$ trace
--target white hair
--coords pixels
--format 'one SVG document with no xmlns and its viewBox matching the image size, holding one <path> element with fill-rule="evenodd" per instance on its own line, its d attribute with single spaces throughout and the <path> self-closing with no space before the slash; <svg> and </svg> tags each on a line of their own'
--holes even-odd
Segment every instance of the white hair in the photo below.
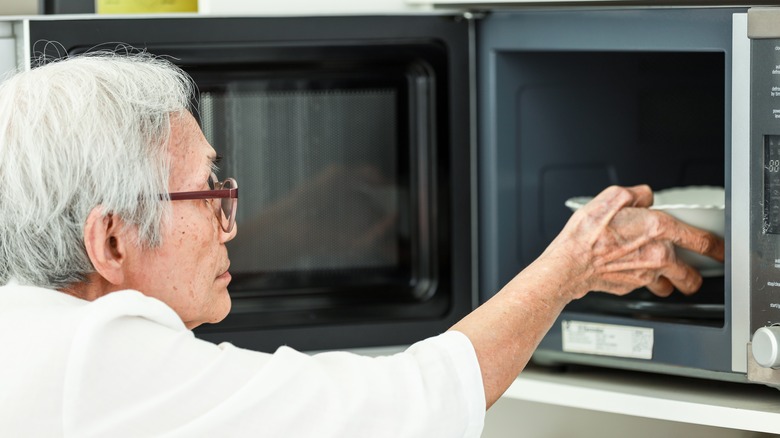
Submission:
<svg viewBox="0 0 780 438">
<path fill-rule="evenodd" d="M 160 202 L 160 194 L 167 194 L 170 162 L 167 150 L 172 118 L 188 110 L 195 89 L 191 78 L 170 62 L 147 54 L 121 54 L 101 52 L 70 57 L 16 74 L 0 85 L 0 269 L 0 285 L 12 279 L 21 284 L 60 289 L 84 281 L 94 269 L 85 250 L 83 233 L 86 218 L 95 207 L 102 207 L 102 214 L 120 217 L 125 224 L 137 227 L 139 239 L 137 244 L 152 247 L 161 244 L 161 229 L 170 214 L 169 202 Z"/>
</svg>

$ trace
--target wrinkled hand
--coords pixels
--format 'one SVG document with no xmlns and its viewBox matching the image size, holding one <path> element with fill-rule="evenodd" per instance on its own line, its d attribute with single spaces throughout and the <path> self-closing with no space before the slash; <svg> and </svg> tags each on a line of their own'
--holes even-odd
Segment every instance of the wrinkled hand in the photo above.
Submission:
<svg viewBox="0 0 780 438">
<path fill-rule="evenodd" d="M 692 294 L 701 286 L 702 278 L 698 271 L 677 259 L 674 249 L 675 245 L 700 253 L 722 262 L 724 258 L 724 241 L 715 235 L 683 223 L 664 213 L 646 208 L 653 204 L 653 194 L 649 187 L 644 185 L 626 188 L 614 186 L 606 189 L 572 216 L 560 234 L 542 255 L 564 260 L 567 266 L 581 286 L 576 293 L 578 298 L 592 290 L 608 292 L 621 295 L 643 286 L 660 296 L 669 296 L 676 288 L 685 294 Z"/>
</svg>

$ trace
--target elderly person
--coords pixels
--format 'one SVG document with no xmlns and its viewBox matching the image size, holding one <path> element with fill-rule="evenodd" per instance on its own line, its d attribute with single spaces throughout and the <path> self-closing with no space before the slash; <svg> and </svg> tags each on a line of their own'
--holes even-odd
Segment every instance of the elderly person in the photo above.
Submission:
<svg viewBox="0 0 780 438">
<path fill-rule="evenodd" d="M 674 259 L 674 244 L 723 260 L 722 240 L 645 208 L 653 202 L 649 187 L 609 188 L 576 213 L 548 249 L 490 300 L 442 335 L 421 341 L 395 356 L 371 358 L 336 352 L 310 356 L 282 347 L 274 355 L 244 350 L 227 344 L 215 345 L 195 338 L 190 328 L 223 319 L 230 310 L 228 258 L 225 243 L 237 236 L 234 220 L 237 193 L 235 180 L 217 181 L 213 173 L 217 156 L 188 109 L 193 90 L 190 78 L 170 63 L 147 55 L 118 56 L 102 54 L 69 58 L 18 74 L 0 85 L 0 203 L 0 337 L 4 349 L 0 366 L 0 436 L 190 436 L 479 437 L 486 407 L 496 401 L 524 367 L 537 344 L 566 304 L 594 289 L 622 294 L 644 285 L 660 295 L 695 292 L 702 282 L 698 272 Z"/>
</svg>

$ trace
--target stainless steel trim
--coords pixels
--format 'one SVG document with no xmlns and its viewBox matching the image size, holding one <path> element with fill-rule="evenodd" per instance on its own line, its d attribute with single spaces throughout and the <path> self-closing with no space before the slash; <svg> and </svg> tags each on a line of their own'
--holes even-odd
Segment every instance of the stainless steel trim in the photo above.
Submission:
<svg viewBox="0 0 780 438">
<path fill-rule="evenodd" d="M 752 353 L 752 343 L 747 343 L 746 353 L 748 360 L 748 367 L 747 376 L 749 381 L 755 383 L 762 383 L 780 389 L 780 369 L 764 368 L 756 363 Z"/>
<path fill-rule="evenodd" d="M 750 231 L 750 98 L 750 39 L 746 36 L 749 19 L 747 13 L 733 15 L 732 58 L 732 96 L 730 198 L 730 249 L 726 262 L 730 262 L 731 284 L 731 303 L 730 307 L 731 327 L 732 371 L 747 373 L 747 362 L 745 345 L 750 339 L 750 241 L 747 237 Z"/>
</svg>

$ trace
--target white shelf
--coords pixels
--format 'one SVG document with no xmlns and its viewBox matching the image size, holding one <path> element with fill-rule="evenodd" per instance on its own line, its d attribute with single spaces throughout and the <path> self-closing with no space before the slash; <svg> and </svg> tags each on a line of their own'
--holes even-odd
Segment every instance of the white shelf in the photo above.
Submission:
<svg viewBox="0 0 780 438">
<path fill-rule="evenodd" d="M 757 432 L 780 433 L 780 391 L 763 385 L 745 384 L 603 369 L 579 368 L 562 372 L 530 366 L 522 374 L 504 394 L 505 398 L 640 417 Z"/>
</svg>

